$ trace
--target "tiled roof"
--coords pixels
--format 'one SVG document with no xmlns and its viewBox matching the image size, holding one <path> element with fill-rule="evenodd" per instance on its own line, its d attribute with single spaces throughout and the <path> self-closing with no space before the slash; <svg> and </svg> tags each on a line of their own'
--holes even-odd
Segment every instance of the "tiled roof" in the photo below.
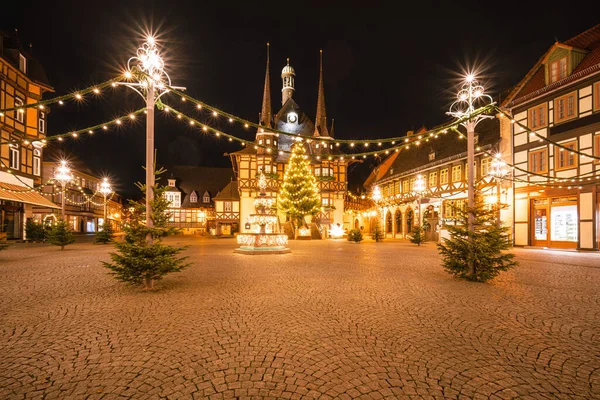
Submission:
<svg viewBox="0 0 600 400">
<path fill-rule="evenodd" d="M 584 32 L 562 43 L 557 42 L 552 46 L 545 53 L 534 66 L 509 95 L 503 103 L 503 106 L 509 106 L 517 104 L 542 93 L 553 89 L 600 70 L 600 23 Z M 558 46 L 566 46 L 588 51 L 588 53 L 568 77 L 558 82 L 546 86 L 545 77 L 544 63 L 546 59 L 554 50 Z"/>
<path fill-rule="evenodd" d="M 160 185 L 166 185 L 169 178 L 176 178 L 176 186 L 182 194 L 181 204 L 181 208 L 213 207 L 212 200 L 217 193 L 229 184 L 234 178 L 232 167 L 223 168 L 192 166 L 165 166 L 166 172 L 160 176 L 159 181 Z M 211 198 L 211 204 L 203 203 L 202 199 L 205 192 L 208 192 Z M 197 203 L 190 203 L 190 195 L 194 190 L 197 195 Z"/>
<path fill-rule="evenodd" d="M 388 159 L 394 158 L 390 165 L 385 168 L 378 174 L 376 179 L 372 179 L 368 178 L 364 185 L 367 187 L 382 180 L 390 178 L 403 176 L 407 174 L 412 170 L 420 169 L 424 169 L 438 164 L 444 160 L 449 160 L 453 157 L 466 156 L 467 148 L 467 138 L 459 139 L 458 134 L 452 131 L 443 134 L 439 134 L 437 138 L 424 143 L 418 147 L 413 145 L 408 150 L 404 149 L 397 153 L 391 155 L 380 165 L 387 165 Z M 498 118 L 490 118 L 482 121 L 478 124 L 475 130 L 475 134 L 478 138 L 477 146 L 495 145 L 500 140 L 500 127 Z M 429 160 L 429 156 L 431 152 L 435 152 L 435 160 Z M 458 129 L 466 136 L 466 130 L 462 126 Z"/>
<path fill-rule="evenodd" d="M 224 188 L 215 196 L 213 200 L 239 200 L 240 198 L 239 192 L 238 190 L 237 181 L 230 181 L 225 188 Z"/>
<path fill-rule="evenodd" d="M 16 68 L 19 69 L 19 54 L 22 54 L 27 60 L 27 72 L 26 74 L 31 80 L 42 84 L 52 91 L 48 78 L 44 69 L 37 59 L 34 58 L 30 51 L 24 48 L 21 44 L 16 34 L 0 29 L 0 57 L 2 57 Z"/>
</svg>

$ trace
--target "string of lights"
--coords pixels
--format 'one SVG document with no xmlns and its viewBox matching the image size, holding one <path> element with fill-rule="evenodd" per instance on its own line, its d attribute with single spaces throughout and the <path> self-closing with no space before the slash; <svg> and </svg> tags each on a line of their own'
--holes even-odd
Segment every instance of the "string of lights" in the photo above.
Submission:
<svg viewBox="0 0 600 400">
<path fill-rule="evenodd" d="M 16 145 L 21 144 L 26 146 L 39 143 L 43 145 L 55 140 L 61 142 L 66 138 L 76 139 L 83 135 L 92 135 L 98 131 L 108 131 L 110 127 L 122 126 L 125 121 L 132 121 L 136 120 L 137 115 L 146 111 L 144 108 L 127 114 L 118 118 L 89 127 L 45 137 L 44 139 L 28 136 L 24 133 L 20 131 L 15 131 L 15 134 L 19 135 L 21 138 L 9 140 L 11 141 L 0 142 L 0 145 L 9 144 Z"/>
<path fill-rule="evenodd" d="M 12 111 L 23 112 L 27 109 L 32 108 L 43 110 L 49 105 L 57 103 L 61 106 L 65 104 L 65 101 L 73 100 L 80 101 L 84 100 L 84 96 L 91 93 L 95 95 L 100 95 L 102 90 L 107 87 L 117 88 L 117 82 L 121 81 L 123 77 L 120 76 L 96 85 L 91 86 L 81 90 L 71 93 L 45 100 L 41 100 L 37 102 L 12 107 L 8 108 L 0 109 L 0 117 L 4 116 L 7 113 Z"/>
</svg>

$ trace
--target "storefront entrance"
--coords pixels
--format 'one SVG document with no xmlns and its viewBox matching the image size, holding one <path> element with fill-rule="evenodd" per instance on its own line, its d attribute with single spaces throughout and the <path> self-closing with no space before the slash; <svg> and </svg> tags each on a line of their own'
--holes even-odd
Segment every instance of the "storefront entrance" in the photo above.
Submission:
<svg viewBox="0 0 600 400">
<path fill-rule="evenodd" d="M 531 245 L 536 246 L 555 248 L 577 248 L 578 242 L 578 221 L 577 200 L 577 196 L 567 196 L 563 197 L 541 198 L 532 200 L 532 228 Z"/>
</svg>

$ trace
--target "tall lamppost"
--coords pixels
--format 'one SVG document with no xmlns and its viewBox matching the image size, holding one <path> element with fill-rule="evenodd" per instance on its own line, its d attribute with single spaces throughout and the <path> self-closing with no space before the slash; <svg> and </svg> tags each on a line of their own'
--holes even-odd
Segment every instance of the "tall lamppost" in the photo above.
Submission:
<svg viewBox="0 0 600 400">
<path fill-rule="evenodd" d="M 108 178 L 105 177 L 102 182 L 100 186 L 99 192 L 104 195 L 104 208 L 103 227 L 103 231 L 107 221 L 107 197 L 111 192 L 112 194 L 112 189 L 109 182 L 108 183 Z"/>
<path fill-rule="evenodd" d="M 425 190 L 425 180 L 424 180 L 422 175 L 420 173 L 416 178 L 413 188 L 414 192 L 416 192 L 418 196 L 418 210 L 419 222 L 417 226 L 422 227 L 421 203 L 421 201 L 422 195 Z"/>
<path fill-rule="evenodd" d="M 497 218 L 497 223 L 498 227 L 501 227 L 500 209 L 501 203 L 501 183 L 503 178 L 509 173 L 509 169 L 505 161 L 501 159 L 501 154 L 497 153 L 491 162 L 490 171 L 490 175 L 494 177 L 496 184 L 496 196 Z"/>
<path fill-rule="evenodd" d="M 486 118 L 493 118 L 493 116 L 479 114 L 473 116 L 477 105 L 489 105 L 494 103 L 492 97 L 484 93 L 484 89 L 475 78 L 473 74 L 466 75 L 465 81 L 457 95 L 457 100 L 451 104 L 450 108 L 447 114 L 458 119 L 464 119 L 459 123 L 467 129 L 467 179 L 468 195 L 467 199 L 468 213 L 468 240 L 472 243 L 474 230 L 474 178 L 475 170 L 474 166 L 475 128 L 478 123 Z M 475 266 L 470 258 L 467 261 L 471 275 L 475 273 Z"/>
<path fill-rule="evenodd" d="M 156 101 L 163 95 L 169 91 L 168 86 L 180 90 L 185 90 L 185 87 L 171 86 L 171 81 L 169 76 L 164 69 L 165 64 L 156 45 L 156 39 L 152 36 L 148 36 L 145 43 L 137 49 L 137 55 L 129 59 L 127 63 L 128 71 L 124 74 L 128 78 L 136 77 L 139 82 L 118 82 L 117 84 L 126 86 L 132 89 L 140 95 L 146 101 L 146 227 L 153 228 L 152 211 L 152 203 L 154 199 L 154 193 L 153 189 L 154 183 L 154 109 Z M 152 245 L 152 238 L 149 232 L 146 237 L 146 242 Z M 135 75 L 131 71 L 135 68 L 143 73 Z"/>
<path fill-rule="evenodd" d="M 64 222 L 65 218 L 65 212 L 66 190 L 66 185 L 73 180 L 73 176 L 66 160 L 62 160 L 59 165 L 55 170 L 54 177 L 53 179 L 61 184 L 61 192 L 62 190 L 61 199 L 61 218 Z"/>
</svg>

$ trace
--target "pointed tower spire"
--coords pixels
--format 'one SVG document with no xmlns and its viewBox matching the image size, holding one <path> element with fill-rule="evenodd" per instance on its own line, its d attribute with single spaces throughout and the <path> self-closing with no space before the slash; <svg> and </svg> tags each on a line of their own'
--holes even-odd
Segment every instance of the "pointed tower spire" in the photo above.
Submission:
<svg viewBox="0 0 600 400">
<path fill-rule="evenodd" d="M 267 43 L 267 54 L 266 71 L 264 88 L 263 97 L 262 109 L 259 120 L 259 124 L 267 128 L 271 128 L 272 112 L 271 99 L 270 76 L 270 45 L 271 44 Z"/>
<path fill-rule="evenodd" d="M 320 72 L 318 92 L 317 109 L 315 121 L 315 129 L 314 136 L 316 137 L 320 136 L 329 137 L 329 133 L 327 129 L 327 122 L 325 100 L 324 94 L 323 73 L 323 53 L 320 49 Z"/>
</svg>

